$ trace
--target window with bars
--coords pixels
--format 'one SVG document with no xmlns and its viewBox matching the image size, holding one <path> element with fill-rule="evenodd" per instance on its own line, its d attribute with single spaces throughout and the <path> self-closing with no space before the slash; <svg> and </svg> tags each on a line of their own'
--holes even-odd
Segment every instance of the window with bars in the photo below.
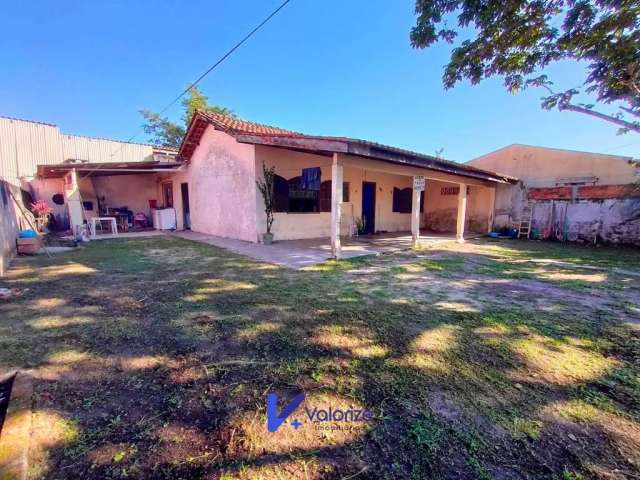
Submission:
<svg viewBox="0 0 640 480">
<path fill-rule="evenodd" d="M 331 193 L 332 183 L 330 179 L 321 183 L 320 194 L 320 212 L 331 212 Z M 342 202 L 349 202 L 350 196 L 350 182 L 343 182 Z"/>
<path fill-rule="evenodd" d="M 413 189 L 409 187 L 401 189 L 394 186 L 393 192 L 392 205 L 392 212 L 399 213 L 412 213 L 412 207 Z M 420 212 L 424 212 L 424 191 L 420 191 Z"/>
<path fill-rule="evenodd" d="M 331 212 L 331 189 L 332 185 L 331 180 L 326 180 L 321 182 L 319 191 L 310 190 L 301 188 L 301 177 L 297 176 L 288 180 L 276 174 L 274 180 L 274 212 L 289 213 L 300 213 Z M 343 182 L 342 202 L 350 202 L 350 182 Z"/>
<path fill-rule="evenodd" d="M 173 185 L 171 182 L 162 183 L 162 195 L 165 208 L 173 208 L 174 204 L 173 197 Z"/>
</svg>

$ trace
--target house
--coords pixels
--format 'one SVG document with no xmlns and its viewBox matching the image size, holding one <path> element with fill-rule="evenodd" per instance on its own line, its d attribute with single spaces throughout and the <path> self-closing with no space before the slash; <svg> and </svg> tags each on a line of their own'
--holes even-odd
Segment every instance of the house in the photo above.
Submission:
<svg viewBox="0 0 640 480">
<path fill-rule="evenodd" d="M 487 233 L 492 223 L 495 186 L 515 182 L 512 177 L 430 156 L 372 142 L 350 138 L 310 135 L 213 113 L 197 112 L 190 123 L 178 154 L 186 164 L 177 171 L 159 175 L 163 192 L 175 192 L 173 202 L 178 220 L 178 228 L 184 228 L 187 220 L 194 231 L 258 243 L 267 227 L 263 201 L 256 186 L 264 165 L 275 168 L 275 218 L 272 231 L 276 240 L 330 238 L 334 255 L 340 255 L 340 235 L 351 235 L 356 224 L 361 225 L 361 233 L 411 232 L 416 240 L 420 228 L 452 233 L 461 241 L 466 231 Z M 414 188 L 414 177 L 425 177 L 426 185 L 423 193 Z"/>
<path fill-rule="evenodd" d="M 629 157 L 517 144 L 513 144 L 482 156 L 465 163 L 470 166 L 491 170 L 517 177 L 521 182 L 498 190 L 495 203 L 495 227 L 517 226 L 522 218 L 526 205 L 533 206 L 531 227 L 537 236 L 562 240 L 577 240 L 589 242 L 606 241 L 616 243 L 640 244 L 640 193 L 632 184 L 637 181 L 640 170 L 639 164 Z"/>
<path fill-rule="evenodd" d="M 276 240 L 328 239 L 335 257 L 341 255 L 341 237 L 363 234 L 385 233 L 403 235 L 410 231 L 414 242 L 419 240 L 420 231 L 448 234 L 462 242 L 466 233 L 485 233 L 492 228 L 496 187 L 513 184 L 517 179 L 487 170 L 372 142 L 350 138 L 310 135 L 242 120 L 234 117 L 199 111 L 193 116 L 178 152 L 149 145 L 135 144 L 61 134 L 55 125 L 4 118 L 1 125 L 3 142 L 2 174 L 37 200 L 45 200 L 54 207 L 55 227 L 75 230 L 99 217 L 116 215 L 122 210 L 151 217 L 156 208 L 170 213 L 174 220 L 169 227 L 259 243 L 266 228 L 264 204 L 255 181 L 261 178 L 263 165 L 275 168 L 275 219 L 272 231 Z M 10 144 L 19 146 L 14 150 L 5 147 Z"/>
</svg>

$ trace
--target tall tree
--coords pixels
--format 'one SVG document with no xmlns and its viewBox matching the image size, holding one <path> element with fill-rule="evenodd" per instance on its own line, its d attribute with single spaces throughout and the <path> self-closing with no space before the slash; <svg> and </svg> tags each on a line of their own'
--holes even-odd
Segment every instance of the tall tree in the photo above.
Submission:
<svg viewBox="0 0 640 480">
<path fill-rule="evenodd" d="M 490 76 L 502 76 L 506 90 L 514 93 L 529 87 L 542 87 L 548 92 L 542 100 L 542 108 L 565 110 L 585 114 L 617 125 L 622 133 L 630 131 L 640 133 L 640 1 L 634 0 L 416 0 L 416 24 L 411 31 L 410 38 L 413 48 L 426 48 L 439 41 L 453 43 L 463 34 L 469 35 L 452 49 L 449 63 L 445 67 L 443 82 L 445 88 L 451 88 L 464 79 L 469 79 L 473 85 Z M 580 86 L 567 86 L 559 91 L 545 72 L 545 67 L 563 60 L 582 62 L 585 66 L 585 78 Z M 595 100 L 590 103 L 579 103 L 581 94 Z M 451 28 L 447 22 L 457 19 L 457 29 Z"/>
<path fill-rule="evenodd" d="M 188 94 L 182 101 L 182 106 L 184 110 L 182 117 L 182 124 L 175 123 L 155 112 L 148 110 L 140 110 L 141 115 L 144 117 L 145 121 L 143 128 L 146 134 L 150 135 L 149 141 L 153 144 L 168 147 L 179 147 L 186 132 L 187 127 L 196 110 L 200 110 L 223 114 L 230 116 L 235 116 L 232 110 L 224 107 L 213 105 L 209 105 L 207 97 L 195 86 L 190 88 Z"/>
</svg>

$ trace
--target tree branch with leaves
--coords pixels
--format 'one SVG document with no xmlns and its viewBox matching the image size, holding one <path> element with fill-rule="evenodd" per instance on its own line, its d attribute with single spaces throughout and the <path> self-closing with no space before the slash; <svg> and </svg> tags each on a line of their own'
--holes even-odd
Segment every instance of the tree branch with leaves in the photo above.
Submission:
<svg viewBox="0 0 640 480">
<path fill-rule="evenodd" d="M 186 132 L 186 128 L 197 110 L 212 112 L 234 117 L 234 112 L 228 108 L 214 105 L 209 105 L 208 98 L 195 86 L 190 88 L 187 96 L 183 99 L 182 104 L 184 111 L 182 118 L 182 124 L 173 122 L 166 117 L 162 117 L 160 114 L 147 110 L 140 110 L 141 115 L 144 117 L 145 121 L 143 128 L 146 134 L 150 135 L 149 141 L 155 145 L 177 148 L 179 147 Z"/>
<path fill-rule="evenodd" d="M 455 43 L 464 30 L 471 34 L 453 48 L 443 76 L 444 88 L 451 88 L 464 79 L 474 84 L 493 76 L 503 77 L 505 87 L 511 94 L 530 87 L 543 87 L 550 93 L 542 99 L 542 108 L 581 113 L 617 125 L 620 133 L 633 132 L 640 133 L 640 24 L 640 3 L 636 0 L 482 0 L 471 2 L 464 0 L 416 0 L 416 23 L 410 34 L 411 45 L 417 48 L 426 48 L 439 41 Z M 581 87 L 557 89 L 545 73 L 546 67 L 561 61 L 572 61 L 585 63 L 585 77 Z M 580 94 L 595 98 L 593 103 L 580 103 L 577 99 Z M 457 28 L 451 28 L 448 22 L 453 19 L 457 20 Z"/>
</svg>

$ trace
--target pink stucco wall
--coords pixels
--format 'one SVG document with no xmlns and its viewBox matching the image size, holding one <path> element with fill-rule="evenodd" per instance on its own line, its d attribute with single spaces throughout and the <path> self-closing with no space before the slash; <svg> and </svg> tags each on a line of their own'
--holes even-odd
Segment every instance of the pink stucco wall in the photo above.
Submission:
<svg viewBox="0 0 640 480">
<path fill-rule="evenodd" d="M 156 196 L 157 175 L 151 174 L 140 174 L 138 175 L 96 176 L 91 178 L 93 189 L 93 196 L 105 197 L 103 206 L 111 208 L 118 208 L 126 206 L 135 213 L 141 212 L 148 216 L 150 215 L 149 200 L 158 198 Z M 81 194 L 84 200 L 96 200 L 86 197 L 81 184 Z"/>
<path fill-rule="evenodd" d="M 557 180 L 569 177 L 596 177 L 596 184 L 603 185 L 632 183 L 640 171 L 635 165 L 631 163 L 629 157 L 558 149 L 534 146 L 514 144 L 484 155 L 468 162 L 468 165 L 514 176 L 524 182 L 527 187 L 555 186 Z"/>
<path fill-rule="evenodd" d="M 444 194 L 442 188 L 458 188 L 458 184 L 427 179 L 425 193 L 425 210 L 422 216 L 424 227 L 430 231 L 446 233 L 455 233 L 457 218 L 458 194 Z M 468 186 L 467 209 L 465 219 L 465 231 L 470 232 L 483 233 L 487 231 L 490 212 L 490 188 L 475 186 Z"/>
<path fill-rule="evenodd" d="M 103 207 L 117 208 L 126 206 L 135 213 L 142 212 L 146 215 L 150 215 L 148 200 L 156 198 L 157 175 L 150 174 L 132 175 L 102 176 L 93 175 L 89 176 L 79 177 L 79 190 L 82 201 L 91 201 L 93 205 L 93 211 L 85 211 L 86 216 L 90 218 L 99 215 L 98 206 L 98 197 L 100 197 Z M 54 194 L 64 194 L 64 182 L 62 178 L 49 178 L 47 179 L 35 179 L 28 183 L 28 187 L 36 200 L 44 200 L 53 208 L 55 217 L 59 225 L 66 225 L 69 220 L 67 204 L 59 205 L 54 204 L 52 198 Z"/>
<path fill-rule="evenodd" d="M 255 149 L 253 145 L 240 144 L 232 137 L 209 126 L 189 162 L 181 172 L 160 177 L 173 182 L 174 203 L 179 230 L 183 228 L 182 220 L 183 216 L 180 188 L 181 183 L 187 183 L 189 188 L 189 200 L 191 223 L 191 229 L 194 231 L 228 238 L 232 238 L 255 242 L 258 237 L 256 226 L 256 205 L 257 191 L 255 183 Z"/>
<path fill-rule="evenodd" d="M 313 155 L 284 149 L 261 146 L 256 146 L 255 164 L 256 172 L 261 175 L 263 162 L 269 167 L 274 166 L 276 174 L 288 180 L 301 175 L 303 168 L 320 167 L 322 181 L 326 180 L 331 178 L 331 167 L 332 159 L 325 156 Z M 326 237 L 330 236 L 330 213 L 326 212 L 308 213 L 289 213 L 279 212 L 274 214 L 274 222 L 271 230 L 276 240 L 284 240 Z M 264 203 L 260 195 L 256 195 L 256 213 L 258 234 L 266 233 L 266 216 L 264 210 Z"/>
<path fill-rule="evenodd" d="M 183 209 L 180 189 L 181 183 L 187 183 L 189 188 L 191 229 L 198 232 L 256 242 L 266 230 L 264 205 L 255 183 L 257 176 L 261 175 L 263 161 L 268 166 L 274 166 L 277 174 L 288 180 L 301 174 L 303 168 L 320 167 L 323 181 L 331 178 L 332 158 L 278 148 L 237 143 L 232 136 L 208 127 L 188 164 L 179 172 L 158 176 L 156 198 L 161 199 L 160 186 L 163 181 L 172 181 L 178 229 L 183 229 Z M 409 231 L 411 227 L 410 214 L 392 212 L 393 187 L 403 188 L 412 186 L 412 176 L 417 170 L 385 164 L 386 170 L 378 162 L 344 155 L 344 181 L 350 184 L 350 201 L 343 208 L 343 213 L 352 212 L 354 217 L 361 217 L 362 181 L 376 182 L 376 230 L 392 232 Z M 326 237 L 330 237 L 330 212 L 315 213 L 276 213 L 272 231 L 276 240 L 283 240 Z M 470 196 L 468 222 L 482 212 L 484 221 L 488 218 L 484 187 L 471 187 L 479 191 Z M 422 227 L 427 226 L 429 201 L 421 218 Z M 482 202 L 473 202 L 481 198 Z"/>
<path fill-rule="evenodd" d="M 64 194 L 64 183 L 62 178 L 58 178 L 40 179 L 36 178 L 25 184 L 25 189 L 30 192 L 35 200 L 45 200 L 53 209 L 53 214 L 58 224 L 68 226 L 69 218 L 66 203 L 62 205 L 55 205 L 52 199 L 54 194 Z"/>
</svg>

